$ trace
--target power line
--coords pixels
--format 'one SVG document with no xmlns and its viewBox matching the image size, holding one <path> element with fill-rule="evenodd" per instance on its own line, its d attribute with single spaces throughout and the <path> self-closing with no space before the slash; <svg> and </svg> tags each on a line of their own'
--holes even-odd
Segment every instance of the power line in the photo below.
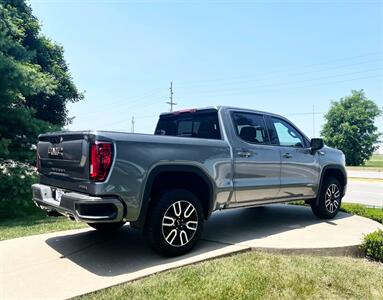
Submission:
<svg viewBox="0 0 383 300">
<path fill-rule="evenodd" d="M 135 108 L 133 107 L 138 107 L 143 103 L 142 101 L 147 99 L 152 100 L 154 96 L 160 95 L 161 94 L 157 91 L 158 92 L 151 91 L 153 92 L 143 94 L 143 95 L 119 100 L 119 104 L 118 102 L 109 101 L 105 101 L 105 102 L 109 108 L 110 107 L 113 109 L 108 109 L 96 110 L 92 109 L 90 113 L 87 113 L 88 116 L 93 116 L 101 114 L 105 114 L 107 112 L 115 112 L 128 109 Z M 151 104 L 158 103 L 157 99 L 155 102 L 151 101 L 150 102 L 144 101 L 144 103 L 147 103 L 151 105 Z M 123 105 L 128 104 L 127 107 Z M 130 101 L 130 100 L 134 99 L 134 101 Z M 159 97 L 154 97 L 157 98 Z"/>
<path fill-rule="evenodd" d="M 380 76 L 368 76 L 366 77 L 352 78 L 344 80 L 340 80 L 328 82 L 321 82 L 307 85 L 295 86 L 290 86 L 282 88 L 285 90 L 289 89 L 293 89 L 305 87 L 319 86 L 329 84 L 333 84 L 351 81 L 360 80 L 379 77 Z M 232 90 L 228 92 L 222 91 L 217 91 L 218 93 L 209 95 L 209 98 L 212 98 L 226 96 L 230 96 L 238 94 L 238 92 Z M 288 116 L 309 115 L 322 115 L 326 112 L 319 112 L 314 111 L 314 112 L 291 113 L 284 114 Z M 105 126 L 109 127 L 109 126 L 123 123 L 127 122 L 125 117 L 124 119 L 115 121 L 104 125 Z M 158 115 L 145 115 L 136 117 L 136 119 L 151 118 L 158 118 Z M 273 90 L 280 90 L 285 84 L 281 86 L 276 85 L 272 86 Z M 262 85 L 252 87 L 258 89 L 263 87 L 264 88 L 270 85 Z M 307 80 L 302 81 L 294 82 L 296 83 L 307 82 Z M 334 75 L 330 77 L 335 77 Z M 340 75 L 335 75 L 338 76 Z"/>
<path fill-rule="evenodd" d="M 331 64 L 331 66 L 319 71 L 325 71 L 329 69 L 335 69 L 343 67 L 353 66 L 367 63 L 372 62 L 377 60 L 381 62 L 381 58 L 377 57 L 372 60 L 371 59 L 366 61 L 349 63 L 343 64 L 338 66 L 334 66 L 334 62 L 338 62 L 345 61 L 357 58 L 363 58 L 368 57 L 375 56 L 381 52 L 372 52 L 361 55 L 353 56 L 339 59 L 323 61 L 318 63 L 304 65 L 300 67 L 303 68 L 319 67 Z M 237 75 L 239 76 L 229 77 L 213 78 L 209 79 L 192 81 L 176 81 L 183 86 L 187 85 L 188 86 L 192 85 L 209 84 L 210 82 L 225 81 L 230 81 L 243 80 L 244 77 L 241 75 Z M 280 73 L 285 73 L 282 71 L 275 70 L 271 71 L 258 75 L 263 77 L 266 75 L 272 75 Z M 303 74 L 310 72 L 317 72 L 315 71 L 306 71 L 303 73 L 299 73 L 296 75 Z M 250 76 L 249 78 L 254 78 L 254 76 Z M 293 72 L 289 74 L 295 75 Z"/>
<path fill-rule="evenodd" d="M 120 111 L 122 106 L 128 103 L 128 106 L 123 109 L 134 109 L 140 107 L 144 99 L 159 93 L 159 87 L 144 94 L 133 96 L 126 99 L 122 99 L 115 101 L 108 101 L 108 107 L 115 106 L 110 110 L 104 110 L 98 111 L 93 109 L 88 115 L 97 115 L 101 113 L 104 115 L 105 111 L 111 112 L 116 111 Z M 244 78 L 241 76 L 238 77 L 214 79 L 201 81 L 184 82 L 190 87 L 190 83 L 195 86 L 195 83 L 202 83 L 198 85 L 202 87 L 201 84 L 206 84 L 211 88 L 213 87 L 209 82 L 219 81 L 226 80 L 231 80 L 231 83 L 236 85 L 240 82 L 233 82 L 239 80 L 243 83 L 252 81 L 251 78 Z M 341 67 L 345 67 L 358 65 L 368 63 L 372 61 L 370 60 L 366 61 L 349 63 L 337 66 L 330 66 L 325 69 L 321 70 L 315 70 L 296 73 L 289 73 L 290 76 L 303 75 L 309 73 L 313 73 L 327 71 L 330 69 L 337 69 Z M 331 62 L 342 61 L 346 61 L 355 58 L 362 58 L 367 57 L 372 55 L 376 56 L 375 55 L 380 52 L 373 52 L 369 53 L 366 53 L 362 55 L 353 56 L 340 59 L 330 60 L 316 64 L 306 65 L 302 67 L 309 67 L 325 65 Z M 263 74 L 260 78 L 256 79 L 258 82 L 262 81 L 269 80 L 270 76 L 265 77 L 265 75 L 272 74 L 281 74 L 288 75 L 281 71 L 272 71 Z M 151 106 L 159 102 L 151 102 L 147 104 Z M 264 85 L 259 85 L 257 87 L 267 87 L 268 84 Z M 319 78 L 313 78 L 308 81 L 316 80 Z M 219 92 L 224 92 L 225 90 L 220 89 Z M 206 94 L 206 91 L 202 92 L 202 90 L 200 93 Z M 213 91 L 207 91 L 207 93 L 211 93 Z M 217 90 L 212 93 L 216 94 Z M 253 80 L 259 76 L 261 75 L 256 76 Z M 336 75 L 332 77 L 340 76 Z M 193 94 L 196 92 L 199 94 L 196 90 Z M 371 69 L 367 71 L 372 71 Z M 232 92 L 233 90 L 228 91 Z M 117 104 L 119 105 L 112 105 Z M 224 85 L 227 86 L 227 84 Z M 272 86 L 275 87 L 275 85 Z M 243 88 L 240 89 L 243 90 Z"/>
<path fill-rule="evenodd" d="M 289 83 L 285 83 L 281 85 L 274 85 L 270 84 L 261 86 L 254 85 L 254 86 L 240 89 L 222 90 L 212 91 L 208 91 L 196 93 L 189 93 L 188 96 L 193 95 L 194 98 L 201 94 L 205 96 L 208 95 L 209 99 L 219 97 L 240 95 L 244 95 L 245 90 L 249 92 L 252 91 L 266 91 L 271 89 L 273 91 L 289 90 L 294 89 L 310 87 L 319 86 L 352 81 L 359 80 L 374 78 L 380 78 L 380 75 L 374 75 L 370 76 L 352 78 L 343 80 L 339 80 L 327 82 L 318 82 L 313 84 L 309 84 L 297 86 L 294 86 Z M 309 80 L 293 82 L 298 84 L 302 82 L 312 81 L 311 79 Z M 317 78 L 313 80 L 320 79 Z"/>
<path fill-rule="evenodd" d="M 166 102 L 166 103 L 170 105 L 170 112 L 173 112 L 173 106 L 177 105 L 177 103 L 173 102 L 173 89 L 172 80 L 170 83 L 170 89 L 169 87 L 170 92 L 170 96 L 169 97 L 170 101 Z"/>
<path fill-rule="evenodd" d="M 304 115 L 313 115 L 311 114 L 318 115 L 322 115 L 326 113 L 324 112 L 316 112 L 312 111 L 314 112 L 310 112 L 294 113 L 290 113 L 284 114 L 288 116 Z"/>
<path fill-rule="evenodd" d="M 354 72 L 339 73 L 337 74 L 309 78 L 292 80 L 293 81 L 287 81 L 276 84 L 271 82 L 259 84 L 254 84 L 250 86 L 239 86 L 237 85 L 231 86 L 227 84 L 224 88 L 211 90 L 212 86 L 207 87 L 211 89 L 203 89 L 205 90 L 200 89 L 188 94 L 197 95 L 201 94 L 205 95 L 216 94 L 217 91 L 222 92 L 231 92 L 251 90 L 262 88 L 270 88 L 274 89 L 280 87 L 289 87 L 293 84 L 309 82 L 313 82 L 321 80 L 331 79 L 332 78 L 349 76 L 364 73 L 368 73 L 372 72 L 381 71 L 381 68 L 373 68 L 375 69 L 362 70 Z"/>
<path fill-rule="evenodd" d="M 140 119 L 138 120 L 142 119 L 153 118 L 158 118 L 159 115 L 146 115 L 142 116 L 135 116 L 134 119 L 135 125 L 137 121 L 135 120 Z M 108 126 L 115 125 L 119 124 L 124 123 L 126 122 L 126 118 L 119 120 L 112 122 L 111 122 L 104 124 L 104 126 Z"/>
<path fill-rule="evenodd" d="M 291 78 L 295 77 L 299 79 L 299 77 L 309 74 L 309 75 L 314 74 L 329 72 L 329 70 L 345 69 L 345 68 L 349 69 L 363 64 L 380 61 L 376 59 L 374 60 L 367 61 L 360 63 L 356 63 L 338 66 L 332 66 L 322 69 L 318 69 L 296 72 L 282 71 L 269 72 L 252 76 L 233 79 L 213 80 L 209 80 L 203 81 L 198 84 L 183 84 L 179 85 L 178 89 L 183 90 L 212 87 L 219 85 L 223 85 L 227 86 L 233 85 L 237 86 L 241 84 L 250 84 L 269 81 L 273 79 L 277 79 L 285 77 Z"/>
</svg>

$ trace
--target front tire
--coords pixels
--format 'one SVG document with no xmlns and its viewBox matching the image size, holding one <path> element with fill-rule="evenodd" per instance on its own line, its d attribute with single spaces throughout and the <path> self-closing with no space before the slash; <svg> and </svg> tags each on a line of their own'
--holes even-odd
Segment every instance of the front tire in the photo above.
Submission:
<svg viewBox="0 0 383 300">
<path fill-rule="evenodd" d="M 332 177 L 329 177 L 324 180 L 318 199 L 313 199 L 311 202 L 311 207 L 313 212 L 318 218 L 323 219 L 329 219 L 334 218 L 337 214 L 341 205 L 341 203 L 343 192 L 342 187 L 337 179 Z"/>
<path fill-rule="evenodd" d="M 146 238 L 153 249 L 162 254 L 168 256 L 177 256 L 188 252 L 195 246 L 202 232 L 204 220 L 203 209 L 199 200 L 194 194 L 187 190 L 181 189 L 174 189 L 166 192 L 152 200 L 153 204 L 150 209 L 145 226 L 144 231 Z"/>
<path fill-rule="evenodd" d="M 110 223 L 88 223 L 89 226 L 101 232 L 107 232 L 116 231 L 120 229 L 125 223 L 126 222 L 112 222 Z"/>
</svg>

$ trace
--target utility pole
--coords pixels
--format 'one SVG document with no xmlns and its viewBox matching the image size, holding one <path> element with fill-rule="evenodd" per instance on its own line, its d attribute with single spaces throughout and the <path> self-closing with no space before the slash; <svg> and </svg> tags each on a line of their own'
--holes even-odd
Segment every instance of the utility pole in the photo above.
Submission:
<svg viewBox="0 0 383 300">
<path fill-rule="evenodd" d="M 313 103 L 313 138 L 315 138 L 315 107 Z"/>
<path fill-rule="evenodd" d="M 134 116 L 132 116 L 131 125 L 131 132 L 134 133 L 135 127 L 134 129 L 135 123 Z"/>
<path fill-rule="evenodd" d="M 170 83 L 170 89 L 169 87 L 170 92 L 170 96 L 169 97 L 170 101 L 166 102 L 166 103 L 170 105 L 170 112 L 173 112 L 173 106 L 177 105 L 177 103 L 173 102 L 173 91 L 172 80 Z"/>
</svg>

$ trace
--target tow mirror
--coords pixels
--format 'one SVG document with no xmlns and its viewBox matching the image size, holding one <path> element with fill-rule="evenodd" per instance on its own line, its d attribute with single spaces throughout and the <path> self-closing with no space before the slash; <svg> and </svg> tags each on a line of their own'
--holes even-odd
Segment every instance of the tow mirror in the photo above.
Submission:
<svg viewBox="0 0 383 300">
<path fill-rule="evenodd" d="M 312 138 L 310 142 L 310 146 L 312 151 L 316 151 L 322 149 L 324 147 L 324 143 L 323 139 L 319 138 Z"/>
</svg>

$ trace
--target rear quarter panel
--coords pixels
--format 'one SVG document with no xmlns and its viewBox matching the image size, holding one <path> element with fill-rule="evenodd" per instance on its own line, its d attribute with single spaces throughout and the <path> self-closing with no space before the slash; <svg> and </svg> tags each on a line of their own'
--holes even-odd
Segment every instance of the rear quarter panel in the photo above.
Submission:
<svg viewBox="0 0 383 300">
<path fill-rule="evenodd" d="M 96 133 L 96 140 L 112 140 L 115 145 L 115 159 L 109 177 L 106 182 L 96 184 L 94 191 L 96 195 L 116 195 L 122 198 L 127 207 L 127 220 L 133 221 L 138 218 L 142 203 L 145 185 L 149 175 L 152 170 L 161 165 L 190 165 L 198 167 L 210 177 L 214 187 L 215 200 L 219 203 L 224 203 L 228 200 L 233 187 L 232 182 L 231 158 L 229 145 L 223 140 L 216 140 L 150 135 L 107 132 L 100 132 Z"/>
</svg>

